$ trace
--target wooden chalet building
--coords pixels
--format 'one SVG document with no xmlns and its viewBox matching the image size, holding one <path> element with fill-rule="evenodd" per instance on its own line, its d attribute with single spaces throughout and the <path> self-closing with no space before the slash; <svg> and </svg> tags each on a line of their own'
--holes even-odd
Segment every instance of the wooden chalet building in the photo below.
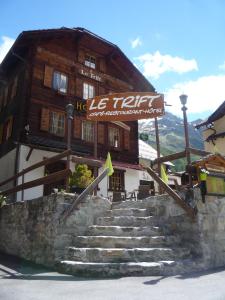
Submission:
<svg viewBox="0 0 225 300">
<path fill-rule="evenodd" d="M 0 66 L 0 182 L 37 162 L 50 157 L 66 149 L 66 119 L 65 108 L 68 103 L 73 103 L 75 107 L 75 112 L 72 130 L 72 150 L 74 155 L 94 159 L 94 140 L 97 139 L 97 158 L 103 164 L 109 151 L 111 155 L 115 171 L 113 176 L 109 177 L 109 186 L 106 180 L 99 185 L 99 193 L 106 197 L 108 190 L 124 190 L 131 191 L 139 186 L 138 141 L 138 125 L 137 121 L 124 122 L 127 126 L 122 125 L 116 122 L 98 122 L 97 136 L 94 136 L 94 124 L 85 118 L 85 100 L 94 96 L 118 92 L 136 91 L 141 92 L 155 92 L 153 87 L 129 60 L 117 46 L 83 28 L 62 28 L 58 29 L 27 31 L 21 33 L 8 53 Z M 42 177 L 46 174 L 65 168 L 65 160 L 54 164 L 40 168 L 25 175 L 25 182 Z M 25 190 L 23 197 L 24 200 L 38 197 L 50 193 L 54 185 L 42 186 L 31 189 Z M 22 200 L 22 192 L 17 192 L 17 201 Z M 0 188 L 1 190 L 12 186 L 15 182 Z M 71 163 L 72 171 L 75 163 Z M 130 130 L 126 130 L 129 125 Z"/>
</svg>

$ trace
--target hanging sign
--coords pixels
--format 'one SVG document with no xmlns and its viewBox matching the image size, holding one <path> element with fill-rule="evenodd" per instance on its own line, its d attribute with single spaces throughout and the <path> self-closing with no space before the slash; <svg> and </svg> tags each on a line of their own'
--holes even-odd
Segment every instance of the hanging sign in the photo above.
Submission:
<svg viewBox="0 0 225 300">
<path fill-rule="evenodd" d="M 98 96 L 92 99 L 87 99 L 87 119 L 91 120 L 100 121 L 129 121 L 141 119 L 153 118 L 158 117 L 164 115 L 164 98 L 162 94 L 160 94 L 149 92 L 129 92 L 125 93 L 118 93 L 106 95 Z"/>
</svg>

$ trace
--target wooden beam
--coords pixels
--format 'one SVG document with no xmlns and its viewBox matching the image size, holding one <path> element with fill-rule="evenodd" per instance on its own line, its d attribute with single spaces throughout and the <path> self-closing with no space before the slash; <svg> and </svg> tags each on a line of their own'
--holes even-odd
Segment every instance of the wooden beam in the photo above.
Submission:
<svg viewBox="0 0 225 300">
<path fill-rule="evenodd" d="M 72 156 L 72 162 L 80 164 L 86 164 L 90 166 L 97 167 L 102 167 L 103 164 L 99 161 L 94 159 L 86 158 L 84 157 Z"/>
<path fill-rule="evenodd" d="M 157 164 L 158 162 L 162 163 L 164 162 L 171 161 L 181 158 L 186 157 L 186 151 L 181 151 L 183 152 L 180 152 L 166 156 L 160 157 L 159 159 L 155 159 L 153 162 L 153 164 Z"/>
<path fill-rule="evenodd" d="M 195 217 L 195 213 L 194 209 L 187 205 L 183 199 L 162 180 L 150 167 L 147 167 L 146 170 L 151 177 L 160 185 L 162 189 L 166 191 L 175 201 L 178 205 L 186 211 L 189 217 L 190 217 L 193 221 Z"/>
<path fill-rule="evenodd" d="M 1 192 L 4 195 L 8 195 L 22 190 L 32 188 L 40 185 L 47 184 L 58 181 L 71 175 L 71 171 L 68 169 L 67 169 L 60 171 L 56 172 L 44 177 L 31 181 L 25 183 Z"/>
<path fill-rule="evenodd" d="M 23 170 L 15 175 L 0 183 L 0 186 L 2 186 L 11 181 L 16 179 L 24 174 L 28 173 L 28 172 L 33 170 L 42 166 L 45 166 L 51 163 L 53 163 L 65 157 L 69 154 L 71 154 L 71 150 L 67 150 L 57 155 L 50 158 L 46 159 L 31 166 Z"/>
<path fill-rule="evenodd" d="M 33 147 L 30 147 L 30 149 L 27 155 L 26 160 L 27 161 L 29 161 L 29 159 L 34 149 Z"/>
<path fill-rule="evenodd" d="M 200 156 L 206 156 L 211 154 L 213 154 L 204 150 L 193 148 L 189 147 L 191 148 L 188 148 L 191 154 L 197 155 Z"/>
</svg>

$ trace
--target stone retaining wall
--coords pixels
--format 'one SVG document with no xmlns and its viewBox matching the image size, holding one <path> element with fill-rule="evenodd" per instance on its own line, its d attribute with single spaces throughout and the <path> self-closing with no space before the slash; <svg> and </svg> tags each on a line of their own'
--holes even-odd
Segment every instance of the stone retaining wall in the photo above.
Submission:
<svg viewBox="0 0 225 300">
<path fill-rule="evenodd" d="M 35 262 L 49 266 L 53 266 L 55 261 L 63 256 L 65 247 L 72 245 L 72 239 L 74 235 L 84 235 L 88 227 L 94 223 L 96 217 L 100 216 L 107 210 L 111 208 L 111 204 L 107 199 L 98 197 L 89 198 L 80 204 L 77 210 L 67 219 L 65 223 L 59 222 L 60 217 L 65 209 L 70 205 L 73 200 L 73 195 L 65 194 L 55 194 L 50 196 L 24 202 L 19 202 L 7 205 L 0 209 L 0 250 L 9 254 L 15 255 Z M 183 210 L 174 203 L 173 199 L 166 195 L 155 197 L 151 197 L 140 201 L 145 201 L 146 205 L 156 207 L 157 213 L 160 223 L 164 224 L 165 232 L 177 234 L 181 236 L 183 246 L 191 248 L 194 258 L 200 258 L 202 269 L 206 269 L 225 265 L 225 198 L 211 197 L 207 197 L 205 205 L 202 203 L 200 194 L 198 190 L 195 191 L 195 201 L 197 205 L 198 213 L 195 222 L 192 222 Z M 139 207 L 139 201 L 136 201 L 135 206 Z"/>
<path fill-rule="evenodd" d="M 54 194 L 49 196 L 43 197 L 29 201 L 21 202 L 17 202 L 12 204 L 6 205 L 0 209 L 0 251 L 10 254 L 41 264 L 48 266 L 53 266 L 55 260 L 60 258 L 64 251 L 66 246 L 70 246 L 73 235 L 78 235 L 84 233 L 89 225 L 93 224 L 95 218 L 103 212 L 111 207 L 111 203 L 106 199 L 98 197 L 88 198 L 79 205 L 79 210 L 76 210 L 64 223 L 59 221 L 61 216 L 64 211 L 73 200 L 75 196 L 67 194 Z"/>
</svg>

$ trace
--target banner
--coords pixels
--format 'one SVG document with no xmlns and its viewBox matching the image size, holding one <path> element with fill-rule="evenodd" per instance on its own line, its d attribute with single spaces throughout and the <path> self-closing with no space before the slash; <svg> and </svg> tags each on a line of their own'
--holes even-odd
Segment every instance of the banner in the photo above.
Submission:
<svg viewBox="0 0 225 300">
<path fill-rule="evenodd" d="M 158 117 L 164 115 L 164 98 L 162 94 L 160 94 L 149 92 L 129 92 L 127 93 L 118 93 L 106 95 L 98 96 L 92 99 L 87 99 L 87 119 L 97 121 L 129 121 L 141 119 L 153 118 Z"/>
</svg>

